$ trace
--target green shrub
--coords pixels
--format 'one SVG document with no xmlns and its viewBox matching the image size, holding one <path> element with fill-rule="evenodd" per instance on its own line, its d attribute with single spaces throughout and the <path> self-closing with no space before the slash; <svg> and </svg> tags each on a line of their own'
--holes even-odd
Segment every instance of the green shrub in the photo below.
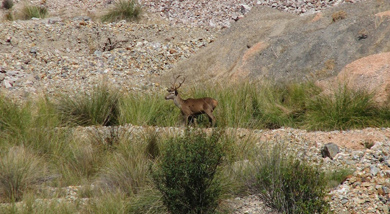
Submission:
<svg viewBox="0 0 390 214">
<path fill-rule="evenodd" d="M 62 96 L 62 100 L 61 98 L 58 105 L 58 110 L 61 117 L 65 122 L 73 124 L 86 126 L 93 125 L 98 125 L 109 126 L 118 124 L 119 114 L 119 101 L 120 97 L 119 92 L 110 90 L 107 88 L 109 87 L 103 84 L 96 87 L 92 90 L 90 94 L 86 92 L 85 93 L 75 94 L 71 96 Z"/>
<path fill-rule="evenodd" d="M 14 0 L 3 0 L 2 4 L 2 8 L 7 9 L 8 10 L 12 8 L 14 4 L 13 1 Z"/>
<path fill-rule="evenodd" d="M 21 15 L 21 19 L 26 20 L 33 18 L 44 18 L 48 15 L 48 11 L 46 7 L 42 6 L 30 5 L 26 5 L 22 8 Z"/>
<path fill-rule="evenodd" d="M 119 1 L 115 3 L 113 8 L 109 11 L 101 18 L 103 22 L 110 22 L 124 20 L 130 21 L 139 19 L 142 11 L 140 6 L 137 2 L 136 0 L 119 0 Z"/>
<path fill-rule="evenodd" d="M 325 179 L 325 175 L 319 168 L 297 159 L 292 155 L 286 155 L 286 151 L 279 145 L 272 148 L 268 153 L 263 153 L 259 155 L 260 159 L 255 167 L 256 173 L 254 188 L 258 191 L 260 197 L 266 205 L 284 213 L 326 213 L 329 209 L 329 203 L 325 200 L 326 192 L 326 187 L 327 183 Z"/>
<path fill-rule="evenodd" d="M 33 154 L 23 147 L 13 147 L 9 149 L 7 154 L 0 158 L 0 198 L 3 198 L 7 201 L 18 201 L 22 200 L 23 195 L 25 191 L 33 187 L 33 186 L 40 178 L 44 177 L 45 170 L 45 165 L 41 159 Z"/>
<path fill-rule="evenodd" d="M 213 132 L 209 137 L 201 131 L 191 130 L 187 129 L 184 136 L 169 139 L 163 150 L 161 159 L 153 173 L 153 178 L 158 189 L 163 195 L 163 202 L 169 212 L 178 214 L 203 213 L 214 213 L 218 205 L 218 201 L 221 195 L 221 183 L 217 176 L 218 167 L 221 165 L 224 154 L 223 144 L 219 141 L 223 133 L 217 132 Z"/>
</svg>

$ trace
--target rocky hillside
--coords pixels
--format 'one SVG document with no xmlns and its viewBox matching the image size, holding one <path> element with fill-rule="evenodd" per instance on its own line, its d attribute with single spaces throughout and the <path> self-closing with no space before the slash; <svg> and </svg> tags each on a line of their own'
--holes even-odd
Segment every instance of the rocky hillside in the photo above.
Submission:
<svg viewBox="0 0 390 214">
<path fill-rule="evenodd" d="M 187 81 L 194 83 L 198 80 L 220 81 L 257 79 L 263 77 L 300 80 L 310 77 L 324 79 L 336 76 L 344 67 L 355 68 L 365 64 L 367 69 L 373 68 L 376 61 L 363 58 L 389 51 L 390 47 L 389 0 L 356 1 L 352 0 L 257 0 L 199 0 L 144 0 L 140 1 L 145 11 L 141 20 L 135 23 L 123 21 L 112 23 L 101 23 L 97 18 L 115 2 L 111 0 L 72 0 L 68 1 L 52 0 L 43 1 L 33 0 L 32 4 L 44 4 L 51 15 L 46 19 L 0 21 L 0 92 L 19 100 L 41 94 L 55 95 L 72 91 L 84 91 L 103 81 L 124 91 L 136 91 L 164 90 L 172 73 L 181 73 L 194 78 Z M 319 132 L 309 133 L 303 130 L 285 129 L 275 130 L 241 130 L 243 136 L 252 132 L 261 140 L 284 138 L 303 155 L 310 157 L 313 161 L 322 162 L 329 168 L 336 166 L 352 166 L 357 170 L 345 182 L 330 192 L 332 208 L 337 213 L 389 213 L 390 199 L 390 129 L 370 129 L 350 131 Z M 231 201 L 236 213 L 269 213 L 255 195 L 237 199 Z M 338 153 L 326 158 L 321 157 L 321 147 L 331 142 L 340 147 Z M 385 74 L 389 69 L 388 58 L 384 57 L 378 70 Z M 14 11 L 22 7 L 22 1 L 15 1 Z M 1 8 L 0 15 L 4 15 L 7 11 Z M 129 125 L 129 129 L 142 128 Z M 378 81 L 382 79 L 380 75 L 376 75 Z"/>
<path fill-rule="evenodd" d="M 232 24 L 231 28 L 224 31 L 217 41 L 200 51 L 194 56 L 178 64 L 174 71 L 185 73 L 189 75 L 196 71 L 196 76 L 202 79 L 251 79 L 268 78 L 280 80 L 289 80 L 294 79 L 300 81 L 313 77 L 322 79 L 337 75 L 346 65 L 366 56 L 390 51 L 390 18 L 389 14 L 390 6 L 389 1 L 379 1 L 375 0 L 361 2 L 353 4 L 344 4 L 314 13 L 296 14 L 283 12 L 266 7 L 254 7 L 245 17 Z"/>
</svg>

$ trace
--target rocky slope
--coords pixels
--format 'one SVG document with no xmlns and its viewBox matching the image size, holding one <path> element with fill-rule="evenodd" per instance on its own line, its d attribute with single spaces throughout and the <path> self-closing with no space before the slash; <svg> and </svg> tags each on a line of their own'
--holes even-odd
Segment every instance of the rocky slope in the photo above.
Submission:
<svg viewBox="0 0 390 214">
<path fill-rule="evenodd" d="M 331 11 L 339 11 L 341 6 L 352 17 L 349 7 L 360 1 L 306 0 L 291 1 L 261 0 L 192 1 L 150 0 L 139 1 L 147 12 L 139 23 L 131 23 L 123 21 L 115 23 L 100 23 L 94 19 L 114 2 L 109 0 L 99 1 L 70 1 L 49 0 L 31 2 L 37 4 L 46 4 L 51 15 L 48 19 L 6 22 L 0 22 L 0 88 L 5 95 L 20 99 L 41 94 L 55 95 L 72 91 L 86 91 L 104 80 L 113 87 L 117 87 L 125 91 L 134 90 L 164 90 L 167 83 L 164 76 L 171 76 L 173 72 L 184 72 L 188 75 L 208 71 L 212 76 L 222 78 L 231 77 L 231 73 L 220 75 L 224 70 L 233 71 L 231 63 L 235 63 L 241 70 L 236 77 L 251 76 L 250 69 L 246 72 L 246 64 L 236 63 L 241 61 L 248 62 L 256 51 L 263 48 L 269 57 L 287 61 L 266 61 L 268 66 L 294 66 L 295 60 L 283 50 L 281 44 L 290 41 L 299 49 L 306 39 L 299 36 L 299 22 L 311 20 L 318 18 L 314 12 L 322 11 L 329 18 L 316 22 L 310 22 L 305 32 L 318 32 L 314 36 L 322 33 L 317 29 L 327 25 L 338 29 L 333 36 L 339 39 L 334 48 L 339 48 L 337 44 L 342 43 L 345 23 L 363 20 L 358 18 L 332 23 L 331 13 L 322 10 L 332 7 Z M 390 204 L 390 153 L 390 129 L 370 129 L 347 131 L 313 132 L 284 128 L 276 130 L 238 130 L 240 136 L 253 135 L 258 137 L 259 142 L 280 139 L 290 142 L 290 147 L 314 162 L 323 164 L 326 169 L 338 166 L 350 166 L 357 170 L 345 182 L 330 192 L 331 207 L 337 213 L 388 213 Z M 265 208 L 254 194 L 248 197 L 232 199 L 231 203 L 237 213 L 270 213 L 269 209 Z M 378 51 L 383 51 L 387 43 L 387 31 L 379 32 L 381 28 L 376 28 L 379 33 L 369 32 L 368 37 L 359 41 L 356 32 L 349 36 L 358 44 L 369 43 L 378 45 Z M 235 30 L 248 28 L 264 29 L 255 37 L 232 37 L 229 43 L 240 45 L 230 51 L 225 47 L 227 35 Z M 336 143 L 341 151 L 331 159 L 322 157 L 320 150 L 326 143 Z M 340 53 L 336 52 L 331 56 L 340 57 L 329 73 L 343 65 L 339 63 L 348 63 L 345 57 L 355 57 L 359 55 L 350 56 L 350 52 L 345 51 Z M 263 47 L 258 37 L 269 43 L 274 41 L 276 45 Z M 176 132 L 181 130 L 175 128 L 155 128 L 161 131 Z M 144 129 L 130 125 L 125 128 L 131 131 Z M 388 26 L 386 21 L 376 23 L 386 30 Z M 383 5 L 387 0 L 369 1 L 375 4 Z M 383 42 L 375 43 L 377 36 L 383 37 Z M 290 29 L 295 29 L 295 34 L 284 34 Z M 73 199 L 75 194 L 74 187 L 69 188 Z M 376 24 L 375 19 L 368 19 L 367 23 Z M 21 7 L 21 1 L 16 1 L 15 8 Z M 257 18 L 256 11 L 266 11 Z M 301 57 L 309 57 L 310 53 L 301 53 Z M 319 55 L 316 62 L 325 62 Z M 256 19 L 262 21 L 261 24 L 253 24 Z M 313 51 L 323 49 L 314 45 Z M 324 64 L 317 64 L 320 71 Z M 229 54 L 223 54 L 224 47 Z M 285 12 L 275 12 L 275 8 Z M 266 8 L 258 9 L 259 4 Z M 4 14 L 4 10 L 0 10 L 0 15 Z M 216 48 L 217 52 L 209 51 Z M 384 9 L 379 7 L 378 12 Z"/>
<path fill-rule="evenodd" d="M 216 42 L 203 49 L 189 59 L 179 63 L 173 71 L 190 75 L 195 69 L 197 73 L 193 78 L 198 80 L 239 79 L 249 78 L 254 79 L 267 78 L 279 80 L 293 80 L 301 81 L 313 78 L 322 79 L 335 76 L 348 64 L 363 57 L 390 51 L 390 16 L 386 15 L 390 9 L 389 1 L 378 1 L 374 0 L 348 4 L 342 4 L 317 13 L 305 13 L 300 15 L 282 12 L 266 7 L 255 7 L 248 13 L 244 19 L 240 19 L 227 30 L 225 30 Z"/>
</svg>

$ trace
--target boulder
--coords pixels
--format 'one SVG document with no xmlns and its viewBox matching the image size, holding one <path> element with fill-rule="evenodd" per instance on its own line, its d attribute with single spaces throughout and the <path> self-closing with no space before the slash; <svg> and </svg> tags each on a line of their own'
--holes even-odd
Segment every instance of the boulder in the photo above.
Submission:
<svg viewBox="0 0 390 214">
<path fill-rule="evenodd" d="M 334 80 L 334 84 L 344 83 L 350 88 L 354 90 L 364 90 L 370 93 L 374 93 L 374 101 L 379 105 L 383 105 L 389 102 L 390 86 L 390 52 L 385 52 L 364 57 L 353 62 L 344 67 Z"/>
<path fill-rule="evenodd" d="M 325 144 L 323 148 L 321 150 L 322 157 L 324 158 L 328 157 L 333 160 L 333 159 L 339 152 L 339 148 L 336 144 L 332 143 L 328 143 L 326 144 Z"/>
<path fill-rule="evenodd" d="M 369 0 L 351 4 L 344 4 L 324 10 L 318 13 L 299 15 L 279 11 L 275 9 L 258 6 L 253 7 L 243 18 L 232 24 L 231 28 L 225 29 L 215 41 L 189 58 L 178 63 L 172 71 L 167 73 L 166 78 L 170 79 L 173 73 L 188 76 L 188 80 L 195 82 L 214 81 L 220 81 L 255 80 L 264 78 L 285 81 L 305 81 L 309 78 L 324 79 L 337 76 L 340 71 L 349 64 L 365 57 L 390 51 L 390 32 L 389 17 L 390 4 L 381 3 L 375 0 Z M 331 17 L 338 13 L 344 14 L 343 18 L 335 20 Z"/>
</svg>

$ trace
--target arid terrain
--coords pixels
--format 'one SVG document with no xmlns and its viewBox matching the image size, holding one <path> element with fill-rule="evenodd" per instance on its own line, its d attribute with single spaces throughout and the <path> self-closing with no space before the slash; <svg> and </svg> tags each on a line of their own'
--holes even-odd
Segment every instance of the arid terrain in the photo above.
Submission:
<svg viewBox="0 0 390 214">
<path fill-rule="evenodd" d="M 305 52 L 298 52 L 305 41 L 305 35 L 312 37 L 319 37 L 318 32 L 325 32 L 320 43 L 308 42 L 313 50 L 321 50 L 322 45 L 327 46 L 328 37 L 337 37 L 334 33 L 359 29 L 355 24 L 352 29 L 345 24 L 336 24 L 328 26 L 333 20 L 327 19 L 315 23 L 307 21 L 323 14 L 328 17 L 340 7 L 347 11 L 350 17 L 360 17 L 347 8 L 365 1 L 345 0 L 331 1 L 309 0 L 258 1 L 242 0 L 211 1 L 203 0 L 198 1 L 140 0 L 144 12 L 141 19 L 137 22 L 122 21 L 110 23 L 103 23 L 97 18 L 115 2 L 110 0 L 72 0 L 68 1 L 52 0 L 42 1 L 32 0 L 32 4 L 43 4 L 48 8 L 49 17 L 44 19 L 0 21 L 0 91 L 16 100 L 21 100 L 42 95 L 56 96 L 62 93 L 88 90 L 103 81 L 124 92 L 135 91 L 165 91 L 171 74 L 182 72 L 186 75 L 200 77 L 188 80 L 187 84 L 196 84 L 200 80 L 223 81 L 230 79 L 242 81 L 269 75 L 294 77 L 298 71 L 288 72 L 288 64 L 292 70 L 305 64 L 307 69 L 314 69 L 322 78 L 335 77 L 345 65 L 365 56 L 390 51 L 388 36 L 389 19 L 380 20 L 377 24 L 383 27 L 385 32 L 369 33 L 367 39 L 359 40 L 357 34 L 352 35 L 357 46 L 342 45 L 347 37 L 338 37 L 331 52 L 326 52 L 328 58 L 323 58 L 320 52 L 307 52 L 315 54 L 317 62 Z M 349 130 L 325 132 L 311 132 L 284 127 L 276 130 L 254 130 L 236 129 L 237 135 L 258 137 L 259 142 L 285 139 L 291 143 L 290 147 L 316 162 L 324 162 L 328 169 L 337 166 L 348 166 L 357 169 L 346 181 L 330 192 L 331 206 L 335 213 L 390 213 L 390 128 L 368 128 L 361 130 Z M 268 213 L 269 211 L 255 195 L 233 199 L 229 201 L 235 209 L 235 213 Z M 257 37 L 252 36 L 254 32 L 239 34 L 235 30 L 250 26 L 256 15 L 252 10 L 271 10 L 277 11 L 270 16 L 272 21 L 264 22 L 263 32 L 261 22 L 252 27 L 260 32 Z M 333 159 L 321 157 L 321 148 L 329 142 L 338 145 L 340 151 Z M 249 52 L 259 53 L 257 48 L 265 50 L 264 54 L 270 57 L 261 59 L 265 73 L 259 73 L 253 60 L 259 59 Z M 153 127 L 161 132 L 178 131 L 182 128 L 166 127 Z M 122 128 L 142 131 L 143 127 L 129 125 Z M 375 0 L 370 2 L 380 5 L 390 3 L 388 0 Z M 388 5 L 374 8 L 379 12 L 390 10 Z M 376 28 L 370 25 L 378 19 L 370 19 L 364 24 Z M 23 1 L 14 1 L 16 9 L 22 5 Z M 326 60 L 333 60 L 330 66 L 323 65 Z M 291 34 L 285 34 L 289 28 L 296 28 Z M 5 15 L 5 10 L 0 8 L 0 16 Z M 308 23 L 305 28 L 297 28 L 303 23 Z M 302 35 L 297 30 L 303 30 L 308 34 Z M 274 69 L 285 73 L 271 73 Z M 294 50 L 296 55 L 292 55 L 288 50 Z M 290 23 L 291 20 L 297 20 L 295 24 Z M 252 18 L 246 21 L 248 14 Z M 279 60 L 270 61 L 272 57 Z"/>
</svg>

